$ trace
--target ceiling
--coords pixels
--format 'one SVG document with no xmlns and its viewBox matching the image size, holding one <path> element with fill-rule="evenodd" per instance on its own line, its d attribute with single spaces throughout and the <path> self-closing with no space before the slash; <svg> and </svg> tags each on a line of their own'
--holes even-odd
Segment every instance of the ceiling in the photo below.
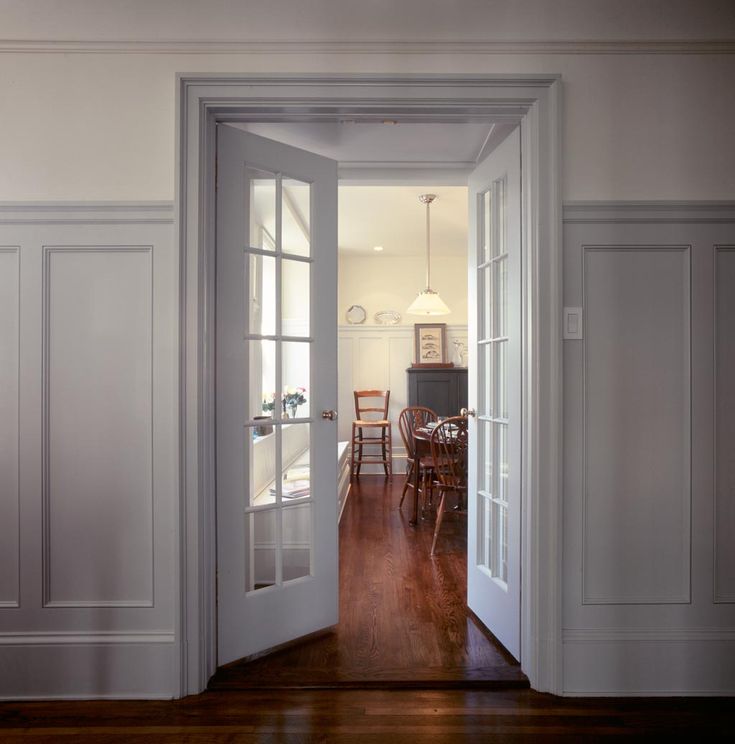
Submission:
<svg viewBox="0 0 735 744">
<path fill-rule="evenodd" d="M 344 255 L 375 255 L 374 246 L 383 246 L 382 256 L 425 255 L 425 207 L 417 197 L 424 192 L 438 195 L 431 207 L 431 255 L 466 257 L 467 246 L 467 176 L 481 160 L 501 142 L 513 127 L 512 123 L 471 122 L 453 123 L 370 123 L 346 121 L 310 123 L 239 123 L 232 126 L 337 160 L 339 164 L 339 250 Z"/>
<path fill-rule="evenodd" d="M 374 245 L 383 246 L 382 256 L 424 255 L 426 238 L 425 219 L 425 205 L 418 200 L 419 194 L 434 193 L 438 197 L 431 205 L 431 256 L 445 255 L 465 258 L 467 251 L 467 188 L 463 186 L 429 186 L 367 186 L 345 185 L 339 187 L 339 250 L 344 255 L 374 254 Z"/>
<path fill-rule="evenodd" d="M 416 181 L 431 182 L 431 176 L 427 179 L 426 170 L 443 182 L 453 181 L 454 185 L 466 184 L 466 177 L 478 161 L 482 159 L 500 143 L 515 126 L 513 122 L 472 121 L 468 122 L 422 123 L 393 121 L 382 123 L 348 120 L 310 123 L 274 122 L 250 122 L 232 124 L 237 128 L 325 156 L 338 161 L 340 180 L 367 182 L 378 180 Z"/>
</svg>

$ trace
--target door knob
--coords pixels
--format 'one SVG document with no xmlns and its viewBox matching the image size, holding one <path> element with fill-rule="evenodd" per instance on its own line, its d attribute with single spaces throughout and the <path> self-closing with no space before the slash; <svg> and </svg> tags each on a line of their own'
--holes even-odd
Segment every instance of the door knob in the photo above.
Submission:
<svg viewBox="0 0 735 744">
<path fill-rule="evenodd" d="M 464 417 L 476 417 L 476 413 L 475 409 L 462 408 L 460 412 L 460 415 Z"/>
<path fill-rule="evenodd" d="M 333 421 L 337 419 L 337 412 L 333 410 L 323 410 L 321 413 L 321 417 L 324 419 L 332 420 Z"/>
</svg>

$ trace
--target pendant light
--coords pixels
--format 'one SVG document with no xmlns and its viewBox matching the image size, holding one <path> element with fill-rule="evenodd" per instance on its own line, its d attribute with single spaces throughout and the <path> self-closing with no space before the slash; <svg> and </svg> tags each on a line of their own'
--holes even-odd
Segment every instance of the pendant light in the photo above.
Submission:
<svg viewBox="0 0 735 744">
<path fill-rule="evenodd" d="M 406 311 L 408 314 L 428 316 L 432 316 L 445 315 L 451 312 L 447 305 L 442 300 L 437 292 L 431 289 L 430 282 L 430 204 L 437 198 L 435 194 L 423 194 L 419 196 L 419 200 L 426 205 L 426 288 L 421 291 Z"/>
</svg>

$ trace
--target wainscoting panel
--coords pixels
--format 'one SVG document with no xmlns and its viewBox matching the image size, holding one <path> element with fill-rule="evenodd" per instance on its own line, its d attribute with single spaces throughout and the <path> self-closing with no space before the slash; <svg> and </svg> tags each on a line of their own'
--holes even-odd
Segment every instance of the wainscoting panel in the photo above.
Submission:
<svg viewBox="0 0 735 744">
<path fill-rule="evenodd" d="M 716 381 L 715 386 L 716 447 L 715 460 L 716 465 L 715 544 L 715 601 L 735 603 L 735 504 L 735 245 L 715 247 L 715 271 Z"/>
<path fill-rule="evenodd" d="M 19 597 L 19 422 L 18 418 L 19 398 L 19 326 L 20 259 L 18 246 L 0 246 L 0 607 L 18 607 Z"/>
<path fill-rule="evenodd" d="M 735 551 L 731 540 L 735 525 L 735 471 L 732 454 L 735 443 L 735 294 L 735 203 L 578 203 L 564 207 L 564 307 L 583 307 L 583 338 L 564 340 L 563 691 L 571 695 L 735 695 Z"/>
<path fill-rule="evenodd" d="M 356 340 L 357 363 L 354 369 L 356 389 L 386 389 L 390 387 L 389 380 L 389 358 L 385 346 L 385 339 L 379 334 L 364 334 Z"/>
<path fill-rule="evenodd" d="M 172 697 L 179 692 L 177 629 L 177 458 L 178 270 L 173 240 L 172 204 L 0 204 L 0 246 L 14 247 L 0 251 L 0 462 L 3 489 L 0 505 L 0 697 Z"/>
<path fill-rule="evenodd" d="M 152 404 L 152 246 L 44 247 L 44 391 L 45 399 L 44 442 L 44 606 L 75 607 L 113 606 L 146 607 L 153 605 Z"/>
<path fill-rule="evenodd" d="M 583 584 L 585 604 L 689 602 L 690 510 L 690 352 L 689 249 L 680 247 L 587 247 L 584 254 L 585 364 L 585 425 L 586 439 Z"/>
</svg>

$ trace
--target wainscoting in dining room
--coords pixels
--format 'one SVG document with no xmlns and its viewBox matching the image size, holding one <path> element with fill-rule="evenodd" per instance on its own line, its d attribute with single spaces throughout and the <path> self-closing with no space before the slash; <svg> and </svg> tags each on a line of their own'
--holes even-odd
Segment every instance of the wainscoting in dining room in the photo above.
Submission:
<svg viewBox="0 0 735 744">
<path fill-rule="evenodd" d="M 400 411 L 408 405 L 408 376 L 406 371 L 412 364 L 414 357 L 414 331 L 411 325 L 390 326 L 340 326 L 338 349 L 339 379 L 339 441 L 349 440 L 351 421 L 354 416 L 353 389 L 389 389 L 391 393 L 389 416 L 394 425 L 394 473 L 402 473 L 405 462 L 405 450 L 400 440 L 397 424 Z M 466 350 L 467 344 L 467 325 L 457 325 L 447 324 L 448 357 L 451 362 L 455 350 L 454 341 L 460 342 Z M 383 472 L 379 466 L 365 465 L 364 473 Z"/>
</svg>

